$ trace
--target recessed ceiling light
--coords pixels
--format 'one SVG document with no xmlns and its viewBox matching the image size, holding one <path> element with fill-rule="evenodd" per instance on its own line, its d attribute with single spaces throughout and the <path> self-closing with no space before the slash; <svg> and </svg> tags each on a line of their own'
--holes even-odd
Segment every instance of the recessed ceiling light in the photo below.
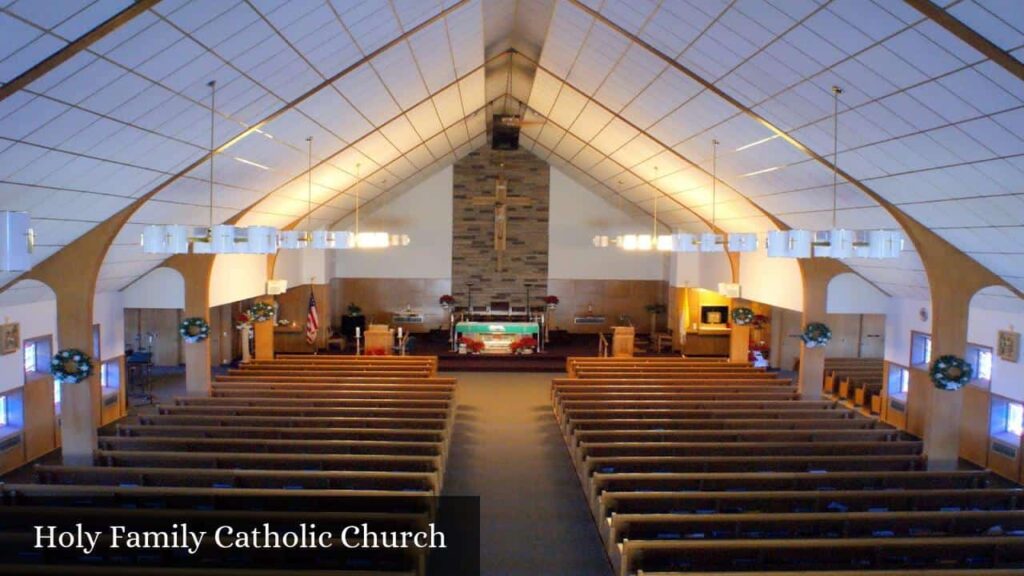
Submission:
<svg viewBox="0 0 1024 576">
<path fill-rule="evenodd" d="M 755 171 L 740 175 L 742 177 L 747 177 L 762 174 L 779 170 L 783 166 L 775 166 L 773 167 L 767 168 L 760 170 Z"/>
<path fill-rule="evenodd" d="M 235 160 L 248 165 L 264 170 L 270 170 L 270 168 L 264 165 L 242 158 L 238 157 L 234 157 Z"/>
<path fill-rule="evenodd" d="M 756 141 L 737 148 L 734 152 L 739 152 L 769 141 L 774 139 L 779 138 L 780 135 L 776 134 Z"/>
</svg>

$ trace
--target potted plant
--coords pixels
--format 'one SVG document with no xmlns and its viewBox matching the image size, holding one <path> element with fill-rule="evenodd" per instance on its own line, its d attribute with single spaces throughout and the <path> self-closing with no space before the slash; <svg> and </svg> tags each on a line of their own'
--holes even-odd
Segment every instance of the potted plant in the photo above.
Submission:
<svg viewBox="0 0 1024 576">
<path fill-rule="evenodd" d="M 531 336 L 527 336 L 517 340 L 510 345 L 510 350 L 516 354 L 532 354 L 536 348 L 538 343 L 536 339 Z"/>
<path fill-rule="evenodd" d="M 353 316 L 362 316 L 363 314 L 362 308 L 353 302 L 347 306 L 347 311 L 348 315 Z"/>
</svg>

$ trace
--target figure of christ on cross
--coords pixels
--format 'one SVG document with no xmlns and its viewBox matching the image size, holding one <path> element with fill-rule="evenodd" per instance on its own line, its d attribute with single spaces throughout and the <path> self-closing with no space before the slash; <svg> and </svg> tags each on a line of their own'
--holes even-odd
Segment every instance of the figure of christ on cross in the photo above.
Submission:
<svg viewBox="0 0 1024 576">
<path fill-rule="evenodd" d="M 494 249 L 496 253 L 496 270 L 499 272 L 503 271 L 503 259 L 507 244 L 508 218 L 507 207 L 512 206 L 525 206 L 530 204 L 530 198 L 508 198 L 508 180 L 500 173 L 495 179 L 495 192 L 494 196 L 477 197 L 472 199 L 473 205 L 494 205 Z M 502 169 L 505 164 L 501 164 Z"/>
</svg>

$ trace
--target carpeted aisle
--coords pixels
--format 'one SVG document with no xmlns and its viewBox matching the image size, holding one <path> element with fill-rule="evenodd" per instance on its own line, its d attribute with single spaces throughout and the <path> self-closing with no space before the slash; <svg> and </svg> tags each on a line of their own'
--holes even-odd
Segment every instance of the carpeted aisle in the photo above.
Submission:
<svg viewBox="0 0 1024 576">
<path fill-rule="evenodd" d="M 611 576 L 611 570 L 564 443 L 552 413 L 549 393 L 552 374 L 490 373 L 457 373 L 452 375 L 459 379 L 457 417 L 446 478 L 445 493 L 453 495 L 479 495 L 481 499 L 481 561 L 484 576 L 544 576 L 548 575 Z"/>
</svg>

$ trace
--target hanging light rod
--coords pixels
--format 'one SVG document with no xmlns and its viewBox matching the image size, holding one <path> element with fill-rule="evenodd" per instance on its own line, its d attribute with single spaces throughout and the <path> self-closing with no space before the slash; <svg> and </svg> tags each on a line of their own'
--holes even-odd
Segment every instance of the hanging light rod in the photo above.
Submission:
<svg viewBox="0 0 1024 576">
<path fill-rule="evenodd" d="M 831 229 L 816 232 L 800 230 L 771 231 L 767 233 L 767 252 L 769 257 L 807 258 L 816 257 L 826 257 L 841 259 L 857 257 L 861 258 L 884 259 L 898 258 L 903 246 L 902 232 L 895 230 L 850 230 L 839 227 L 838 218 L 838 180 L 839 171 L 838 160 L 839 130 L 838 115 L 839 99 L 844 90 L 838 86 L 831 86 L 833 102 L 833 140 Z"/>
</svg>

